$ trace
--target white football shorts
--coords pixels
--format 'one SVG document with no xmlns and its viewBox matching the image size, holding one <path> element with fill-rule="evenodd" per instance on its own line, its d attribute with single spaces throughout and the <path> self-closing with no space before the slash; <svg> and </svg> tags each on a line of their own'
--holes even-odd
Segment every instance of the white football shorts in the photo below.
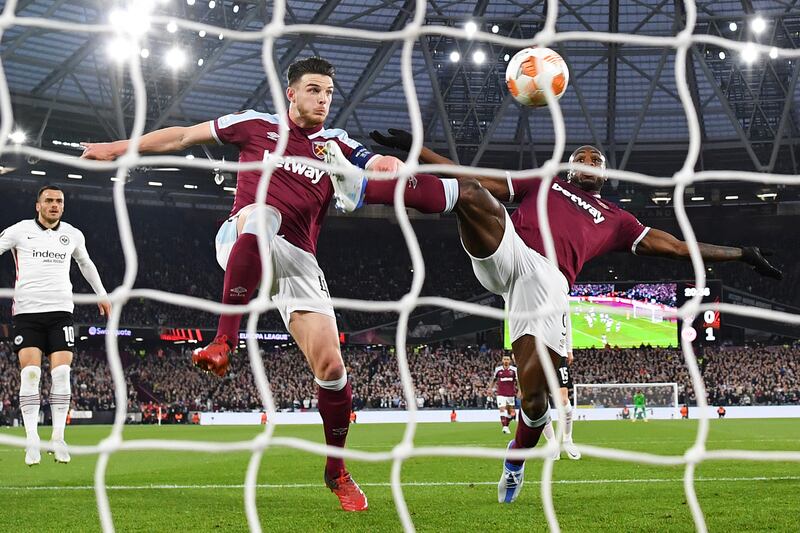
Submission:
<svg viewBox="0 0 800 533">
<path fill-rule="evenodd" d="M 515 401 L 515 397 L 511 396 L 504 396 L 496 395 L 497 408 L 502 408 L 508 406 L 514 408 L 516 404 Z"/>
<path fill-rule="evenodd" d="M 270 293 L 271 298 L 278 303 L 278 310 L 288 330 L 290 316 L 293 311 L 307 311 L 320 313 L 335 318 L 334 311 L 325 277 L 314 255 L 286 241 L 281 235 L 273 238 L 270 253 L 273 271 L 273 281 Z M 234 215 L 224 222 L 218 231 L 215 240 L 217 261 L 224 271 L 237 236 L 237 224 L 238 216 Z M 315 302 L 305 303 L 283 303 L 279 301 L 292 298 L 315 299 Z"/>
<path fill-rule="evenodd" d="M 569 318 L 568 282 L 558 268 L 545 257 L 527 246 L 517 233 L 507 210 L 505 231 L 498 249 L 487 258 L 477 258 L 470 255 L 474 273 L 485 289 L 504 297 L 509 315 L 509 330 L 512 342 L 527 334 L 539 338 L 550 348 L 562 357 L 566 357 L 568 342 Z M 518 318 L 516 313 L 537 311 L 547 306 L 555 307 L 556 312 L 540 318 Z"/>
</svg>

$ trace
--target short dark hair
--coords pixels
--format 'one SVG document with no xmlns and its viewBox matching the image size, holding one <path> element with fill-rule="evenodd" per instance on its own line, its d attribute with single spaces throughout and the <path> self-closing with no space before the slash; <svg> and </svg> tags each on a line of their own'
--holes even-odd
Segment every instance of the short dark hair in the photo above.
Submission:
<svg viewBox="0 0 800 533">
<path fill-rule="evenodd" d="M 63 194 L 63 190 L 59 187 L 55 185 L 45 185 L 38 190 L 37 197 L 37 203 L 41 197 L 42 193 L 46 191 L 46 190 L 50 190 L 61 191 Z"/>
<path fill-rule="evenodd" d="M 317 56 L 311 57 L 296 61 L 289 66 L 287 74 L 288 84 L 292 85 L 299 80 L 305 74 L 317 74 L 327 76 L 334 78 L 335 74 L 335 69 L 330 62 Z"/>
</svg>

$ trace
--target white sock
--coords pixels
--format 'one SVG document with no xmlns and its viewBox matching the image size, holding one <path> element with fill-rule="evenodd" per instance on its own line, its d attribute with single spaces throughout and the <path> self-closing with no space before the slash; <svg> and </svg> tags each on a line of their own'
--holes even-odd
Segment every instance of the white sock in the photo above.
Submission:
<svg viewBox="0 0 800 533">
<path fill-rule="evenodd" d="M 40 398 L 39 389 L 41 374 L 41 369 L 36 366 L 28 366 L 20 370 L 20 378 L 19 403 L 22 414 L 27 437 L 30 439 L 38 439 L 38 422 L 40 406 Z"/>
<path fill-rule="evenodd" d="M 554 439 L 555 437 L 552 421 L 548 419 L 548 421 L 545 425 L 543 430 L 543 434 L 545 438 L 548 442 Z"/>
<path fill-rule="evenodd" d="M 70 366 L 66 365 L 61 365 L 51 370 L 52 383 L 50 397 L 50 403 L 53 427 L 52 440 L 57 441 L 64 440 L 64 434 L 66 423 L 66 419 L 69 409 L 71 397 Z"/>
<path fill-rule="evenodd" d="M 573 408 L 569 403 L 564 406 L 565 410 L 564 433 L 564 442 L 572 442 L 573 413 Z"/>
</svg>

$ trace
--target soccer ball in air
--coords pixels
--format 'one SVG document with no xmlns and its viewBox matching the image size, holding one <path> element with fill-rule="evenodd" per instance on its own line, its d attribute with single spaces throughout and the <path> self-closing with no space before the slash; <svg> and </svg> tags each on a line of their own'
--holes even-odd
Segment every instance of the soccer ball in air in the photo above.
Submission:
<svg viewBox="0 0 800 533">
<path fill-rule="evenodd" d="M 547 106 L 544 88 L 550 82 L 555 99 L 559 99 L 565 93 L 569 80 L 569 71 L 565 62 L 559 54 L 548 48 L 541 48 L 537 47 L 524 49 L 518 52 L 510 59 L 506 71 L 506 82 L 511 95 L 522 105 L 533 107 Z"/>
</svg>

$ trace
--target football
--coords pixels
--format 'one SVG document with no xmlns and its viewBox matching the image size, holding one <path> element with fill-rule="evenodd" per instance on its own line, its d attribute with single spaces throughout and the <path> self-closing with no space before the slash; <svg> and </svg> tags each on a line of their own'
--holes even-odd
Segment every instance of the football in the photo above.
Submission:
<svg viewBox="0 0 800 533">
<path fill-rule="evenodd" d="M 506 82 L 511 95 L 522 105 L 533 107 L 547 106 L 544 89 L 549 82 L 554 95 L 558 100 L 565 92 L 569 81 L 569 71 L 565 62 L 559 54 L 548 48 L 525 48 L 518 52 L 510 59 L 506 71 Z"/>
</svg>

